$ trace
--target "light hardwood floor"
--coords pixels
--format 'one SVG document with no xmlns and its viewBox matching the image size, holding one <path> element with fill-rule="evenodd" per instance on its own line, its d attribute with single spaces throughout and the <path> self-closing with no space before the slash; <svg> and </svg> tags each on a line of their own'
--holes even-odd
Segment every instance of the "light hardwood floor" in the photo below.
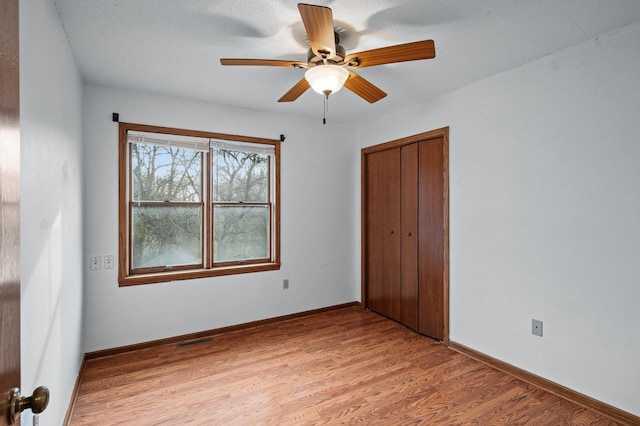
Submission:
<svg viewBox="0 0 640 426">
<path fill-rule="evenodd" d="M 210 342 L 181 347 L 165 345 L 86 361 L 70 425 L 334 425 L 345 424 L 380 425 L 617 425 L 613 421 L 462 355 L 429 338 L 420 335 L 395 322 L 357 307 L 349 307 L 306 317 L 213 336 Z"/>
</svg>

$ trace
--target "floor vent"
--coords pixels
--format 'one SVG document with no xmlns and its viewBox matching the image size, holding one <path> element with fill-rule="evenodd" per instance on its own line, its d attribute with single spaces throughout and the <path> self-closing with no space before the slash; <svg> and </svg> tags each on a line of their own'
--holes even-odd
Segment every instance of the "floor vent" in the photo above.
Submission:
<svg viewBox="0 0 640 426">
<path fill-rule="evenodd" d="M 204 338 L 200 339 L 182 342 L 176 344 L 176 347 L 180 348 L 200 344 L 207 343 L 212 341 L 212 338 Z"/>
</svg>

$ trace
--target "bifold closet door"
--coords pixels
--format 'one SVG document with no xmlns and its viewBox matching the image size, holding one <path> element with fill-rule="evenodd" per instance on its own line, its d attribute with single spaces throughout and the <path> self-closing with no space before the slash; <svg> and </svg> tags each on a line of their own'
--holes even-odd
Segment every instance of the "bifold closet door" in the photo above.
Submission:
<svg viewBox="0 0 640 426">
<path fill-rule="evenodd" d="M 424 335 L 448 342 L 448 271 L 449 213 L 448 190 L 448 127 L 362 149 L 362 172 L 363 258 L 362 281 L 363 301 L 367 308 L 400 322 Z"/>
<path fill-rule="evenodd" d="M 401 232 L 400 185 L 401 181 L 400 170 L 401 155 L 400 148 L 372 153 L 367 156 L 367 201 L 366 205 L 367 225 L 367 274 L 368 280 L 367 305 L 370 309 L 396 320 L 401 320 Z"/>
</svg>

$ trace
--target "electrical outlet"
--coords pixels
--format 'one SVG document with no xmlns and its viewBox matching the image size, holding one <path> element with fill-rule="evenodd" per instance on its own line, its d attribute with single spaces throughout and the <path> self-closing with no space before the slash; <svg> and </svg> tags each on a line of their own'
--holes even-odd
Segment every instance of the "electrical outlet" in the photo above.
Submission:
<svg viewBox="0 0 640 426">
<path fill-rule="evenodd" d="M 289 281 L 288 279 L 284 279 L 283 282 L 283 289 L 285 290 L 289 289 Z"/>
<path fill-rule="evenodd" d="M 105 255 L 104 258 L 104 269 L 113 269 L 114 267 L 114 255 Z"/>
<path fill-rule="evenodd" d="M 90 256 L 90 266 L 89 264 L 90 271 L 94 271 L 102 269 L 101 268 L 101 256 Z"/>
<path fill-rule="evenodd" d="M 541 320 L 532 319 L 532 334 L 541 337 L 543 336 L 543 321 Z"/>
</svg>

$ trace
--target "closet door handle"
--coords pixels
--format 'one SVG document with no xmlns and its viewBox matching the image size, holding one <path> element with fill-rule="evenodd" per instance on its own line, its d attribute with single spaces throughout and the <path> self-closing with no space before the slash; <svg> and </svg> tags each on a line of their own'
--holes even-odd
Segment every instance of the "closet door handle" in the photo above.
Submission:
<svg viewBox="0 0 640 426">
<path fill-rule="evenodd" d="M 393 232 L 395 231 L 391 230 L 389 231 L 389 235 L 391 235 L 395 233 Z"/>
<path fill-rule="evenodd" d="M 406 236 L 410 236 L 413 234 L 411 232 L 407 232 L 406 235 Z"/>
</svg>

